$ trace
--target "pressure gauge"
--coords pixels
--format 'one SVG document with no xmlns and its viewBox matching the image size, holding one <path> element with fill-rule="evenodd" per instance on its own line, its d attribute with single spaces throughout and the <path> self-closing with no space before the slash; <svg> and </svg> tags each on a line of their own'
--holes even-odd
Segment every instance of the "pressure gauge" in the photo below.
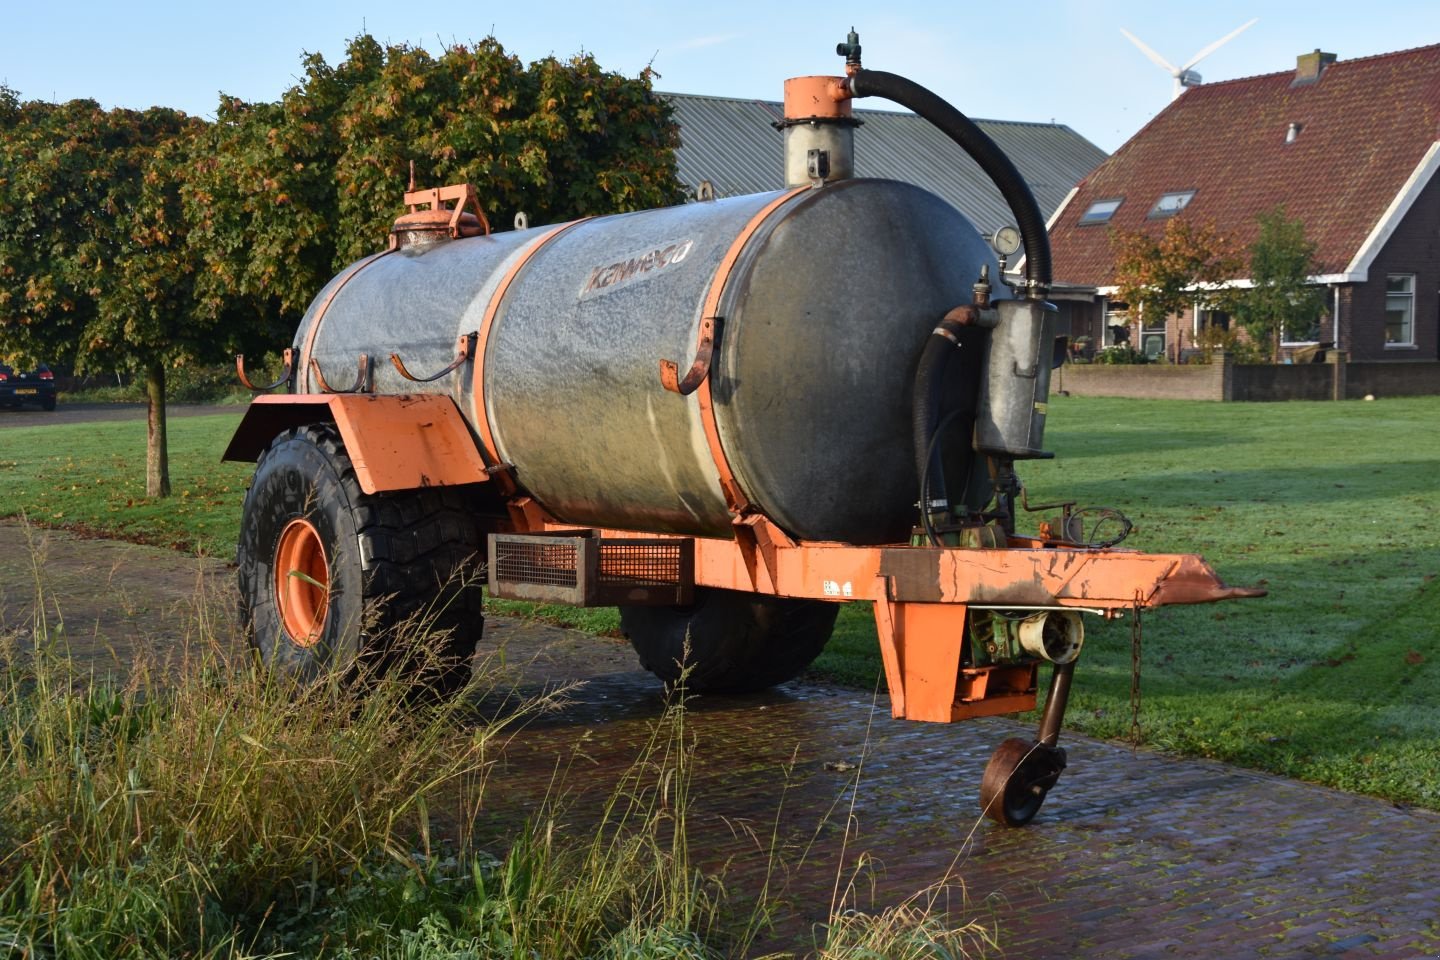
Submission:
<svg viewBox="0 0 1440 960">
<path fill-rule="evenodd" d="M 995 231 L 990 240 L 993 249 L 1002 257 L 1008 258 L 1019 250 L 1022 244 L 1021 234 L 1017 227 L 1010 225 L 1005 225 Z"/>
</svg>

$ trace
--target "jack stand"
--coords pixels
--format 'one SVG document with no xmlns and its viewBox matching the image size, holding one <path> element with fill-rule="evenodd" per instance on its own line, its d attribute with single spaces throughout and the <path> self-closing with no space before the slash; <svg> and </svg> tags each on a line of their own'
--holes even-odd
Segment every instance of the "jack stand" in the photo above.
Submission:
<svg viewBox="0 0 1440 960">
<path fill-rule="evenodd" d="M 1022 826 L 1030 822 L 1042 806 L 1046 796 L 1066 767 L 1066 754 L 1058 742 L 1074 670 L 1074 662 L 1054 665 L 1048 694 L 1035 742 L 1012 737 L 1003 742 L 987 764 L 981 784 L 980 801 L 985 815 L 1007 826 Z"/>
</svg>

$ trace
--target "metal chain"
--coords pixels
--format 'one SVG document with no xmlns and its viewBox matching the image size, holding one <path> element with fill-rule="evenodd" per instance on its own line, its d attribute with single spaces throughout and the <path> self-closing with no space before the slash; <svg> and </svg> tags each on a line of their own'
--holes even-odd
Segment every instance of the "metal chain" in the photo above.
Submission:
<svg viewBox="0 0 1440 960">
<path fill-rule="evenodd" d="M 1131 639 L 1132 669 L 1130 703 L 1131 709 L 1130 741 L 1137 746 L 1144 740 L 1140 722 L 1141 696 L 1141 674 L 1142 630 L 1141 605 L 1138 596 L 1132 608 Z"/>
</svg>

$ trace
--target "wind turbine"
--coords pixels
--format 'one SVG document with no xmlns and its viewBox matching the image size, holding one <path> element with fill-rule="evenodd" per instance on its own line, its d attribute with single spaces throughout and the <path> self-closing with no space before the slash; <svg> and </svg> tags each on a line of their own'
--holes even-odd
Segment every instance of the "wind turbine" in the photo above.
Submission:
<svg viewBox="0 0 1440 960">
<path fill-rule="evenodd" d="M 1254 18 L 1220 39 L 1203 48 L 1181 67 L 1175 67 L 1127 30 L 1121 28 L 1120 32 L 1143 52 L 1152 61 L 1167 71 L 1174 79 L 1174 89 L 1172 99 L 1176 99 L 1183 93 L 1185 88 L 1198 85 L 1202 82 L 1201 75 L 1191 69 L 1203 59 L 1256 23 L 1259 18 Z"/>
</svg>

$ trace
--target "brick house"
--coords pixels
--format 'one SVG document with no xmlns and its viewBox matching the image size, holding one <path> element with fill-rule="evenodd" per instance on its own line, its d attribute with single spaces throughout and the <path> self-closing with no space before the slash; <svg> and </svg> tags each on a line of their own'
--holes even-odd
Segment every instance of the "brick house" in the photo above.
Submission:
<svg viewBox="0 0 1440 960">
<path fill-rule="evenodd" d="M 1114 290 L 1110 227 L 1159 234 L 1171 215 L 1213 221 L 1222 233 L 1247 248 L 1259 233 L 1256 216 L 1283 203 L 1288 217 L 1303 220 L 1308 238 L 1317 243 L 1319 270 L 1312 282 L 1325 286 L 1327 307 L 1305 339 L 1335 344 L 1355 361 L 1436 361 L 1440 354 L 1440 158 L 1440 45 L 1345 61 L 1318 50 L 1298 57 L 1297 70 L 1191 87 L 1081 182 L 1050 219 L 1056 279 L 1097 289 L 1097 295 L 1060 302 L 1072 336 L 1090 335 L 1096 347 L 1123 339 L 1152 356 L 1182 357 L 1203 324 L 1228 324 L 1230 318 L 1189 311 L 1159 327 L 1142 330 L 1130 323 L 1125 307 L 1106 298 Z"/>
</svg>

